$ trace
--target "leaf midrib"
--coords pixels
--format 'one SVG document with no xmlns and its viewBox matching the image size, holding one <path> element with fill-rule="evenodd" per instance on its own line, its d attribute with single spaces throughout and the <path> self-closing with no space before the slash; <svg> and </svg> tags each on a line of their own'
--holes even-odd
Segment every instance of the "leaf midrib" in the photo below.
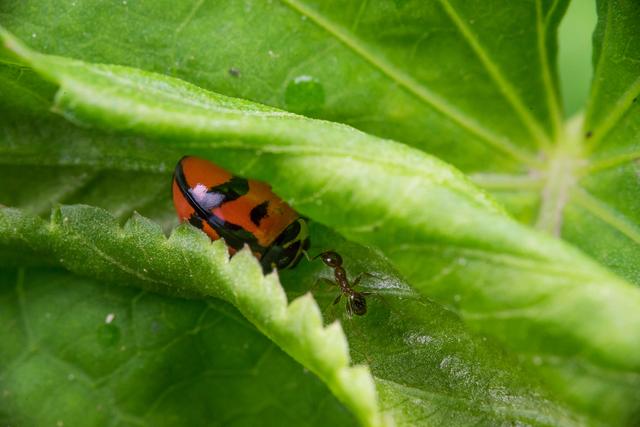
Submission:
<svg viewBox="0 0 640 427">
<path fill-rule="evenodd" d="M 567 135 L 563 140 L 559 141 L 548 159 L 546 174 L 546 181 L 541 191 L 541 203 L 535 227 L 557 236 L 561 236 L 562 225 L 564 217 L 564 212 L 572 191 L 577 185 L 576 165 L 580 162 L 581 145 L 579 140 L 573 136 Z"/>
</svg>

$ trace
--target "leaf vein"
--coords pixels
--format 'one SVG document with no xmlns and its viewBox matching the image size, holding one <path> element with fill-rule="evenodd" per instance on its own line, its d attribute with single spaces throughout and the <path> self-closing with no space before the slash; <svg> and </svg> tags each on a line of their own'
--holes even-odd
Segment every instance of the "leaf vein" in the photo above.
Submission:
<svg viewBox="0 0 640 427">
<path fill-rule="evenodd" d="M 500 91 L 510 104 L 523 122 L 527 127 L 537 143 L 546 146 L 550 145 L 549 138 L 538 121 L 533 116 L 525 106 L 513 87 L 504 76 L 501 70 L 482 46 L 477 38 L 461 18 L 451 4 L 449 0 L 438 0 L 445 11 L 479 59 L 493 80 Z"/>
<path fill-rule="evenodd" d="M 592 214 L 609 225 L 634 242 L 640 245 L 640 228 L 630 221 L 620 212 L 588 192 L 584 190 L 576 190 L 574 197 L 575 202 Z"/>
<path fill-rule="evenodd" d="M 180 33 L 193 19 L 198 10 L 199 10 L 204 3 L 205 0 L 197 0 L 193 7 L 192 8 L 181 23 L 179 25 L 176 29 L 175 32 L 176 35 Z"/>
<path fill-rule="evenodd" d="M 516 159 L 527 164 L 535 164 L 536 162 L 531 153 L 522 150 L 505 137 L 496 134 L 453 106 L 446 100 L 433 92 L 425 86 L 414 79 L 380 56 L 373 53 L 351 34 L 328 21 L 327 19 L 314 11 L 297 0 L 280 0 L 286 5 L 303 16 L 308 18 L 321 28 L 341 42 L 355 53 L 418 99 L 427 104 L 469 132 L 477 136 L 483 141 L 491 146 Z"/>
<path fill-rule="evenodd" d="M 622 154 L 594 162 L 584 167 L 583 171 L 582 171 L 584 175 L 588 175 L 597 172 L 617 167 L 634 161 L 640 159 L 640 151 L 633 151 L 631 152 Z"/>
<path fill-rule="evenodd" d="M 603 121 L 600 122 L 599 126 L 592 130 L 591 131 L 593 136 L 588 145 L 591 150 L 594 150 L 610 132 L 614 129 L 615 125 L 619 122 L 628 110 L 634 105 L 634 101 L 640 94 L 640 77 L 638 77 L 616 101 L 613 108 Z"/>
<path fill-rule="evenodd" d="M 562 116 L 561 108 L 556 89 L 553 83 L 546 45 L 546 29 L 543 24 L 545 20 L 542 14 L 542 7 L 541 0 L 536 0 L 536 18 L 538 50 L 542 68 L 542 75 L 546 93 L 547 102 L 554 129 L 556 140 L 559 129 L 561 128 Z M 556 0 L 553 4 L 551 9 L 550 16 L 552 15 L 559 2 Z"/>
</svg>

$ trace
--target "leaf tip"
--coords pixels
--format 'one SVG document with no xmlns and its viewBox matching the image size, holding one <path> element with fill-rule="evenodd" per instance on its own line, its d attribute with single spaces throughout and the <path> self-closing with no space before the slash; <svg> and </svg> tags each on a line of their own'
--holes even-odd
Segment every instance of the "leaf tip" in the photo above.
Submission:
<svg viewBox="0 0 640 427">
<path fill-rule="evenodd" d="M 164 237 L 161 226 L 157 223 L 143 216 L 136 212 L 134 212 L 129 219 L 128 218 L 123 227 L 123 231 L 128 234 L 135 234 L 144 232 L 146 234 L 150 236 L 159 237 Z"/>
<path fill-rule="evenodd" d="M 331 360 L 331 364 L 335 366 L 346 366 L 350 365 L 349 347 L 347 339 L 340 322 L 336 320 L 322 330 L 324 341 L 331 344 L 331 346 L 325 346 L 324 349 L 330 350 L 322 357 Z"/>
<path fill-rule="evenodd" d="M 291 302 L 288 307 L 288 314 L 290 321 L 296 324 L 305 332 L 305 337 L 307 333 L 314 333 L 322 327 L 322 316 L 320 310 L 311 293 L 306 293 Z"/>
<path fill-rule="evenodd" d="M 275 270 L 265 276 L 263 282 L 265 293 L 272 303 L 272 309 L 275 315 L 280 316 L 284 315 L 288 301 L 286 294 L 281 284 L 278 272 Z"/>
</svg>

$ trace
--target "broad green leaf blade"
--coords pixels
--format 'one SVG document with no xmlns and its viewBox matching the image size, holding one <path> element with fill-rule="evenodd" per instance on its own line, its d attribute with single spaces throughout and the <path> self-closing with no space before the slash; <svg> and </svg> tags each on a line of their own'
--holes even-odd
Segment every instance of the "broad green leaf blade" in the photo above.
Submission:
<svg viewBox="0 0 640 427">
<path fill-rule="evenodd" d="M 637 266 L 640 260 L 640 185 L 637 160 L 640 156 L 640 70 L 638 63 L 640 59 L 640 3 L 630 0 L 598 1 L 599 22 L 594 37 L 594 78 L 582 133 L 585 149 L 589 158 L 584 174 L 568 208 L 565 231 L 568 237 L 580 244 L 616 271 L 640 285 L 640 274 Z"/>
<path fill-rule="evenodd" d="M 632 166 L 615 181 L 621 188 L 631 188 L 623 202 L 610 201 L 609 176 L 601 178 L 597 171 L 629 163 L 637 154 L 631 149 L 604 155 L 592 153 L 564 129 L 555 73 L 556 30 L 568 1 L 493 2 L 440 0 L 416 1 L 395 0 L 356 3 L 332 1 L 219 2 L 185 1 L 179 6 L 133 2 L 96 5 L 88 0 L 60 2 L 52 10 L 44 0 L 12 0 L 0 5 L 1 22 L 42 50 L 92 61 L 123 64 L 174 75 L 226 95 L 242 97 L 313 116 L 346 123 L 375 134 L 399 140 L 433 153 L 472 174 L 473 180 L 496 195 L 519 220 L 566 239 L 635 283 L 640 283 L 637 271 L 639 234 L 633 206 L 636 181 Z M 601 3 L 601 12 L 628 18 L 600 23 L 634 25 L 633 1 Z M 612 42 L 615 52 L 630 48 L 629 63 L 633 63 L 634 42 L 627 43 L 625 30 L 614 29 L 611 33 L 625 34 Z M 605 66 L 596 79 L 626 84 Z M 594 185 L 591 179 L 608 181 L 604 188 Z M 560 52 L 566 58 L 570 45 Z"/>
<path fill-rule="evenodd" d="M 624 129 L 628 123 L 637 120 L 637 112 L 632 100 L 640 94 L 640 83 L 636 64 L 640 48 L 640 37 L 637 31 L 637 20 L 640 8 L 636 2 L 628 0 L 598 0 L 599 21 L 594 38 L 594 58 L 595 74 L 590 97 L 585 127 L 591 132 L 588 143 L 591 148 L 609 146 L 605 148 L 614 149 L 621 144 L 624 148 L 632 145 L 630 140 L 625 141 L 616 133 Z"/>
<path fill-rule="evenodd" d="M 350 409 L 363 425 L 382 425 L 374 385 L 367 367 L 350 365 L 346 339 L 338 322 L 324 328 L 319 310 L 310 293 L 288 304 L 276 274 L 264 276 L 258 262 L 247 249 L 239 252 L 230 262 L 226 247 L 221 240 L 212 244 L 206 236 L 191 227 L 180 227 L 167 240 L 157 225 L 139 216 L 134 216 L 121 231 L 113 217 L 104 211 L 93 208 L 62 208 L 53 213 L 51 226 L 47 229 L 38 217 L 25 217 L 18 211 L 4 209 L 1 217 L 5 247 L 26 245 L 39 254 L 54 255 L 61 263 L 84 275 L 107 278 L 112 281 L 126 283 L 135 280 L 145 289 L 183 296 L 205 295 L 218 297 L 231 303 L 264 334 L 326 383 L 333 393 Z"/>
<path fill-rule="evenodd" d="M 470 173 L 477 183 L 492 191 L 519 220 L 569 239 L 632 281 L 638 279 L 628 268 L 620 267 L 622 255 L 613 260 L 592 236 L 571 225 L 577 215 L 584 216 L 584 208 L 575 205 L 567 185 L 582 175 L 583 153 L 553 150 L 565 140 L 555 74 L 556 28 L 568 2 L 563 0 L 520 2 L 494 1 L 383 1 L 356 3 L 300 1 L 252 2 L 187 2 L 163 8 L 137 2 L 100 4 L 89 1 L 60 2 L 50 11 L 45 0 L 13 1 L 0 5 L 2 22 L 42 50 L 98 62 L 125 64 L 177 76 L 223 94 L 242 97 L 313 116 L 348 123 L 366 131 L 408 143 L 435 154 Z M 570 172 L 561 177 L 551 172 L 559 165 Z M 619 232 L 606 227 L 619 241 Z M 565 205 L 570 219 L 564 221 Z"/>
<path fill-rule="evenodd" d="M 400 425 L 426 424 L 445 425 L 455 420 L 455 424 L 523 423 L 537 425 L 572 425 L 587 422 L 549 399 L 551 395 L 529 378 L 529 372 L 518 367 L 518 363 L 483 339 L 472 337 L 455 314 L 419 296 L 400 280 L 395 272 L 371 251 L 342 241 L 328 230 L 316 225 L 311 234 L 320 245 L 330 244 L 348 259 L 367 260 L 366 267 L 376 266 L 376 273 L 386 275 L 370 289 L 376 295 L 369 298 L 369 315 L 352 319 L 344 315 L 344 309 L 331 304 L 335 297 L 335 288 L 323 290 L 319 277 L 330 277 L 320 263 L 307 263 L 285 276 L 288 290 L 294 295 L 305 294 L 292 303 L 303 314 L 310 306 L 299 304 L 312 288 L 322 299 L 326 314 L 332 319 L 340 318 L 355 346 L 353 352 L 356 361 L 372 365 L 383 405 Z M 0 210 L 0 247 L 31 247 L 44 258 L 57 260 L 74 272 L 124 284 L 135 284 L 144 288 L 195 296 L 224 295 L 229 292 L 215 271 L 226 269 L 202 249 L 204 234 L 188 226 L 179 229 L 166 241 L 148 221 L 136 216 L 119 229 L 111 216 L 94 207 L 62 207 L 61 213 L 54 213 L 51 225 L 12 209 Z M 236 270 L 234 282 L 248 280 L 246 272 Z M 305 335 L 313 333 L 302 320 L 299 324 Z M 355 274 L 363 267 L 350 263 L 350 271 Z M 247 262 L 236 255 L 229 265 Z M 285 348 L 298 347 L 300 343 L 284 342 Z M 329 347 L 318 351 L 328 357 Z M 185 242 L 176 245 L 178 237 Z"/>
<path fill-rule="evenodd" d="M 639 236 L 635 218 L 632 190 L 621 204 L 609 200 L 610 187 L 600 188 L 589 179 L 601 180 L 597 171 L 628 163 L 637 157 L 632 148 L 603 155 L 588 150 L 582 136 L 576 141 L 563 127 L 555 73 L 556 30 L 568 1 L 494 2 L 489 7 L 482 1 L 382 1 L 353 4 L 296 0 L 275 2 L 182 2 L 180 8 L 134 2 L 99 5 L 86 0 L 60 4 L 52 11 L 44 0 L 12 1 L 0 5 L 1 22 L 45 51 L 96 61 L 129 65 L 177 76 L 223 94 L 246 98 L 317 117 L 343 122 L 375 134 L 399 140 L 433 153 L 471 174 L 475 182 L 492 192 L 520 220 L 568 240 L 636 284 L 640 282 L 636 268 Z M 607 25 L 634 25 L 633 0 L 622 2 L 601 2 L 601 29 Z M 612 48 L 633 63 L 636 34 L 630 33 L 628 45 L 625 31 L 616 29 L 608 33 L 625 34 L 612 41 Z M 604 60 L 613 66 L 597 67 L 596 79 L 624 85 L 626 81 L 608 70 L 626 61 Z M 636 177 L 629 167 L 615 183 L 635 190 Z M 624 18 L 607 20 L 605 16 Z"/>
<path fill-rule="evenodd" d="M 598 23 L 594 37 L 594 76 L 583 124 L 581 116 L 567 126 L 566 134 L 558 140 L 555 153 L 551 153 L 546 171 L 518 177 L 478 175 L 478 182 L 493 191 L 522 221 L 534 224 L 575 244 L 613 270 L 635 284 L 640 284 L 640 270 L 636 267 L 640 261 L 640 213 L 638 169 L 640 116 L 638 104 L 640 93 L 640 33 L 637 26 L 640 21 L 640 6 L 633 0 L 598 1 Z"/>
<path fill-rule="evenodd" d="M 558 63 L 561 92 L 567 116 L 577 114 L 583 109 L 587 99 L 593 73 L 591 69 L 592 48 L 591 37 L 597 22 L 596 5 L 596 0 L 575 0 L 570 3 L 558 30 Z"/>
<path fill-rule="evenodd" d="M 376 315 L 364 330 L 360 322 L 344 319 L 354 361 L 371 365 L 384 408 L 406 400 L 403 394 L 387 393 L 386 389 L 412 392 L 411 396 L 428 396 L 427 400 L 419 399 L 411 411 L 407 410 L 406 420 L 420 419 L 419 414 L 430 414 L 429 421 L 434 424 L 439 416 L 450 417 L 454 414 L 459 423 L 476 423 L 480 420 L 495 420 L 495 412 L 478 409 L 496 407 L 495 403 L 480 404 L 481 400 L 491 402 L 493 398 L 481 397 L 485 392 L 492 396 L 500 396 L 492 391 L 503 389 L 504 385 L 495 386 L 486 383 L 484 372 L 491 372 L 491 377 L 499 378 L 500 383 L 518 384 L 518 380 L 507 380 L 513 375 L 511 362 L 498 362 L 501 356 L 491 353 L 470 351 L 476 346 L 460 328 L 451 316 L 429 303 L 421 302 L 409 302 L 400 294 L 401 301 L 394 300 L 399 296 L 392 290 L 381 290 L 378 283 L 371 290 L 377 294 L 391 292 L 382 305 L 377 297 L 372 301 Z M 579 388 L 578 400 L 587 400 L 584 411 L 611 422 L 613 417 L 625 419 L 623 415 L 634 411 L 636 399 L 631 398 L 640 383 L 621 378 L 608 379 L 603 387 L 601 376 L 597 376 L 587 388 L 583 383 Z M 107 189 L 95 181 L 84 183 L 82 189 L 68 200 L 102 202 L 102 206 L 119 213 L 127 212 L 137 206 L 137 194 L 129 188 L 144 190 L 153 177 L 168 186 L 170 172 L 159 172 L 164 162 L 158 161 L 158 171 L 139 173 L 135 179 L 130 171 L 122 175 L 128 177 L 126 186 L 112 185 L 111 192 L 122 195 L 101 200 L 92 196 Z M 55 158 L 63 165 L 71 154 L 65 137 L 59 133 L 60 143 L 49 138 L 42 147 L 48 149 L 47 167 L 15 166 L 8 168 L 15 173 L 5 176 L 6 183 L 15 182 L 17 189 L 23 180 L 19 177 L 36 175 L 45 170 L 56 179 L 48 179 L 53 187 L 50 192 L 55 195 L 56 183 L 73 181 L 78 176 L 65 165 L 56 169 L 50 165 Z M 348 261 L 348 269 L 354 276 L 359 271 L 369 271 L 386 277 L 385 282 L 396 273 L 387 273 L 376 260 L 378 256 L 350 245 L 338 244 L 340 239 L 328 230 L 313 226 L 311 238 L 315 248 L 336 248 Z M 313 274 L 308 274 L 304 262 L 292 273 L 287 271 L 283 279 L 290 298 L 310 289 L 322 299 L 320 306 L 326 307 L 324 315 L 330 319 L 343 312 L 342 307 L 331 310 L 331 301 L 336 297 L 333 290 L 318 294 L 324 287 L 315 282 L 318 276 L 327 273 L 319 264 L 315 266 Z M 381 316 L 386 323 L 391 303 L 393 307 L 394 324 L 404 324 L 406 329 L 397 336 L 410 337 L 425 337 L 419 348 L 402 350 L 412 358 L 398 362 L 397 350 L 387 355 L 382 349 L 396 348 L 395 336 L 385 333 L 381 348 L 365 351 L 360 349 L 370 346 L 368 337 L 387 330 L 376 319 Z M 546 375 L 552 384 L 558 384 L 563 393 L 572 394 L 578 376 L 583 382 L 593 374 L 591 369 L 585 373 L 557 363 Z M 440 363 L 448 360 L 461 360 L 466 364 L 465 371 L 469 373 L 469 366 L 477 366 L 472 369 L 476 383 L 486 385 L 477 387 L 469 387 L 468 377 L 461 378 L 440 368 Z M 97 143 L 92 145 L 90 152 L 75 151 L 71 157 L 81 157 L 94 167 L 98 164 L 111 165 L 112 161 L 105 152 L 101 158 L 94 157 L 106 148 Z M 149 213 L 162 221 L 174 216 L 173 207 L 158 203 Z M 20 146 L 14 146 L 10 156 L 37 165 L 37 157 L 21 156 Z M 21 206 L 30 209 L 43 203 L 37 198 L 25 197 L 20 198 Z M 607 405 L 593 407 L 589 399 L 598 400 L 602 392 L 611 397 Z M 416 366 L 419 362 L 423 373 L 418 375 L 414 369 L 408 379 L 402 374 L 407 366 Z M 116 170 L 108 170 L 100 174 L 110 178 L 106 181 L 112 184 L 120 173 Z M 387 366 L 399 364 L 400 368 L 393 378 L 389 378 Z M 0 202 L 7 204 L 7 196 L 0 188 Z M 420 344 L 414 339 L 402 343 L 407 346 Z M 593 390 L 595 397 L 585 398 L 586 390 Z M 154 169 L 143 159 L 140 164 L 149 170 Z M 13 258 L 19 256 L 14 245 L 10 251 Z M 25 147 L 35 148 L 38 144 L 31 140 Z M 443 350 L 434 349 L 434 343 L 445 343 L 449 345 L 437 347 Z M 40 256 L 38 262 L 51 262 L 46 256 Z M 488 363 L 482 354 L 488 354 L 493 363 Z M 44 187 L 41 194 L 44 198 L 48 192 Z M 418 314 L 411 307 L 421 307 Z M 360 359 L 360 354 L 367 354 L 367 359 Z M 478 368 L 477 359 L 484 360 Z M 151 144 L 145 152 L 154 150 Z M 569 381 L 570 387 L 564 386 L 564 381 Z M 421 378 L 416 387 L 415 377 Z M 423 365 L 425 359 L 433 362 Z M 128 167 L 139 168 L 130 163 Z M 471 403 L 460 406 L 463 401 Z M 57 156 L 54 147 L 60 150 Z M 8 195 L 13 194 L 10 186 Z M 120 215 L 122 221 L 127 218 Z M 452 348 L 451 343 L 458 343 Z M 176 153 L 174 159 L 181 155 Z M 521 400 L 520 406 L 526 402 Z"/>
<path fill-rule="evenodd" d="M 518 398 L 516 408 L 496 414 L 492 408 L 505 406 L 503 401 L 496 403 L 495 397 L 504 395 L 505 383 L 508 389 L 522 390 L 522 381 L 513 370 L 513 361 L 503 361 L 501 355 L 472 339 L 454 316 L 429 302 L 406 297 L 392 290 L 379 289 L 379 283 L 370 291 L 384 295 L 383 300 L 376 296 L 371 302 L 370 319 L 363 330 L 363 322 L 343 318 L 355 362 L 372 366 L 383 409 L 403 402 L 404 420 L 411 424 L 428 422 L 432 424 L 449 423 L 454 416 L 457 424 L 495 423 L 496 418 L 522 419 L 522 407 L 528 404 L 530 398 Z M 112 163 L 104 146 L 94 142 L 90 153 L 77 148 L 71 153 L 60 127 L 58 135 L 62 143 L 49 139 L 42 145 L 31 139 L 28 144 L 14 145 L 6 154 L 28 164 L 2 167 L 11 171 L 4 177 L 5 183 L 15 183 L 15 189 L 20 189 L 21 177 L 47 173 L 50 189 L 45 185 L 34 195 L 46 198 L 47 192 L 54 196 L 53 202 L 60 201 L 55 190 L 59 182 L 73 182 L 77 176 L 76 168 L 91 170 L 102 163 L 108 168 Z M 93 195 L 109 193 L 101 181 L 79 182 L 81 188 L 65 201 L 96 202 L 116 213 L 127 212 L 137 207 L 138 194 L 143 193 L 154 179 L 168 188 L 170 172 L 161 172 L 163 163 L 160 159 L 156 170 L 143 158 L 139 166 L 132 165 L 132 157 L 126 167 L 136 169 L 145 164 L 145 171 L 135 175 L 130 171 L 106 170 L 102 172 L 112 192 L 120 196 L 101 199 Z M 396 283 L 395 273 L 382 268 L 377 255 L 350 245 L 342 244 L 335 234 L 312 223 L 311 238 L 315 248 L 332 248 L 338 250 L 348 262 L 348 269 L 354 276 L 359 271 L 369 271 L 385 277 L 385 282 Z M 319 294 L 324 287 L 315 281 L 327 271 L 316 263 L 311 274 L 303 261 L 293 272 L 285 272 L 283 281 L 291 299 L 311 288 L 322 300 L 321 307 L 326 307 L 324 315 L 330 319 L 345 311 L 330 304 L 336 296 L 333 288 Z M 610 412 L 624 413 L 629 404 L 628 393 L 616 384 L 608 389 L 610 395 L 618 391 L 618 400 L 607 406 Z M 148 212 L 161 221 L 174 216 L 173 207 L 158 202 Z M 47 167 L 30 166 L 44 160 L 37 156 L 29 157 L 27 148 L 37 150 L 38 145 L 48 150 Z M 14 201 L 30 210 L 43 204 L 40 198 L 26 195 Z M 7 201 L 15 194 L 11 186 L 0 188 L 0 203 L 16 205 Z M 64 164 L 69 157 L 82 157 L 90 166 L 75 165 L 72 170 Z M 389 334 L 385 323 L 404 326 L 397 333 Z M 535 413 L 540 413 L 541 405 L 535 398 L 531 406 Z M 552 417 L 556 423 L 565 416 L 557 413 Z M 57 169 L 51 164 L 55 158 L 62 164 Z M 449 365 L 455 360 L 451 370 L 441 368 L 440 364 Z M 456 375 L 462 365 L 467 376 Z M 13 257 L 19 256 L 14 245 L 10 250 Z M 51 262 L 47 256 L 39 256 L 38 261 Z M 378 337 L 372 350 L 370 337 Z M 402 340 L 398 350 L 398 337 L 415 337 Z M 144 152 L 155 151 L 151 144 Z M 511 395 L 528 393 L 511 391 Z M 398 358 L 398 353 L 407 355 L 402 359 Z M 408 372 L 405 366 L 415 366 Z M 124 223 L 126 216 L 118 215 Z M 182 155 L 176 152 L 174 160 Z M 101 158 L 94 157 L 102 151 Z M 415 402 L 410 408 L 407 402 Z M 475 386 L 470 386 L 471 377 Z"/>
<path fill-rule="evenodd" d="M 638 290 L 606 271 L 575 250 L 551 238 L 535 233 L 508 218 L 495 204 L 452 169 L 430 157 L 395 143 L 368 136 L 344 126 L 316 121 L 213 94 L 169 78 L 120 67 L 98 66 L 35 54 L 10 41 L 11 45 L 46 76 L 62 85 L 55 108 L 73 121 L 162 138 L 166 145 L 194 153 L 202 153 L 236 172 L 251 166 L 251 175 L 273 183 L 275 189 L 311 218 L 330 225 L 355 241 L 374 245 L 389 256 L 422 294 L 432 295 L 456 309 L 470 325 L 496 337 L 527 360 L 567 373 L 585 371 L 588 366 L 615 372 L 620 378 L 635 377 L 640 365 L 640 343 L 632 338 L 640 328 Z M 590 369 L 596 383 L 601 382 L 599 369 Z M 587 400 L 596 401 L 597 393 L 591 393 Z M 624 392 L 632 408 L 634 400 Z M 625 418 L 633 409 L 617 416 Z"/>
<path fill-rule="evenodd" d="M 0 270 L 0 336 L 3 344 L 0 350 L 0 388 L 2 395 L 0 414 L 3 424 L 26 426 L 60 425 L 123 426 L 138 425 L 161 426 L 207 425 L 263 425 L 348 426 L 357 424 L 350 414 L 313 375 L 304 372 L 300 366 L 264 337 L 232 307 L 220 301 L 189 301 L 169 298 L 86 279 L 55 269 L 22 269 L 17 271 Z"/>
<path fill-rule="evenodd" d="M 483 0 L 381 0 L 374 2 L 354 2 L 342 0 L 222 1 L 157 1 L 152 4 L 134 1 L 100 3 L 85 0 L 61 1 L 52 9 L 45 0 L 8 0 L 0 6 L 0 22 L 44 52 L 79 58 L 87 61 L 120 64 L 173 75 L 219 93 L 249 99 L 307 115 L 347 123 L 371 133 L 409 143 L 429 151 L 467 171 L 518 172 L 537 162 L 535 150 L 548 145 L 561 130 L 562 117 L 555 72 L 555 32 L 568 0 L 500 1 L 487 5 Z"/>
</svg>

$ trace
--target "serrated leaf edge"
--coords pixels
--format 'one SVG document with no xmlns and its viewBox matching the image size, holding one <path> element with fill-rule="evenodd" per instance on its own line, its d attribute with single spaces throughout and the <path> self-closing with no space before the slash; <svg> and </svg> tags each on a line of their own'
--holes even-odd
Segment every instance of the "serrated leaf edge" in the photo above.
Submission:
<svg viewBox="0 0 640 427">
<path fill-rule="evenodd" d="M 352 411 L 363 426 L 393 425 L 393 420 L 380 414 L 374 380 L 367 366 L 351 366 L 347 339 L 338 321 L 324 327 L 320 309 L 310 292 L 289 303 L 276 271 L 265 276 L 259 263 L 247 247 L 230 257 L 226 246 L 222 240 L 211 242 L 204 233 L 187 224 L 177 227 L 168 238 L 154 222 L 135 213 L 122 227 L 109 212 L 95 207 L 78 205 L 54 207 L 49 223 L 14 208 L 0 208 L 0 241 L 17 239 L 38 252 L 51 256 L 72 272 L 87 275 L 86 264 L 93 262 L 99 266 L 88 274 L 108 280 L 100 272 L 100 262 L 105 262 L 104 268 L 119 268 L 135 282 L 161 279 L 166 285 L 175 287 L 164 291 L 181 293 L 185 288 L 192 293 L 220 298 L 232 304 L 258 329 L 292 357 L 320 378 L 343 404 Z M 114 256 L 112 252 L 125 250 L 174 258 L 170 262 L 189 260 L 196 261 L 199 266 L 206 266 L 208 270 L 200 273 L 211 278 L 207 287 L 197 277 L 173 279 L 180 285 L 175 285 L 172 279 L 152 270 L 155 260 L 141 256 L 126 260 L 117 260 L 117 266 L 107 264 Z M 85 260 L 79 259 L 71 247 L 76 244 L 88 245 Z M 97 260 L 93 251 L 102 251 L 106 259 Z M 98 235 L 90 234 L 91 230 L 98 230 Z M 111 251 L 107 245 L 114 245 Z"/>
</svg>

